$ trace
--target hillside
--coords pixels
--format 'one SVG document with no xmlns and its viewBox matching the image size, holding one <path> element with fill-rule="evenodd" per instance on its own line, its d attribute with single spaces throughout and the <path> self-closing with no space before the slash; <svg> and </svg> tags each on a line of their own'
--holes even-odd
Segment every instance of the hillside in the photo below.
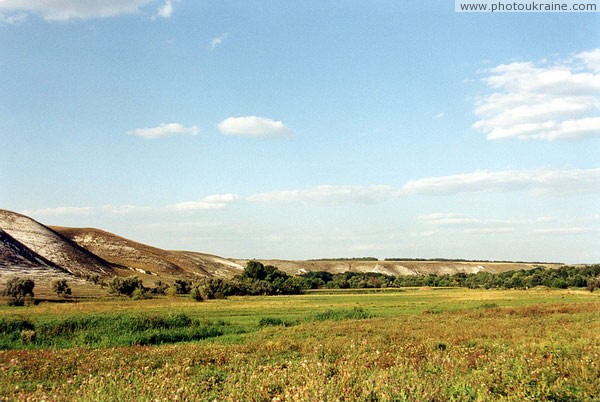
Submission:
<svg viewBox="0 0 600 402">
<path fill-rule="evenodd" d="M 78 278 L 31 250 L 8 234 L 4 230 L 0 229 L 0 287 L 4 287 L 7 281 L 15 277 L 25 277 L 33 279 L 36 284 L 34 291 L 37 297 L 46 297 L 55 295 L 51 287 L 52 281 L 63 279 L 76 288 L 80 296 L 84 294 L 88 296 L 99 295 L 104 294 L 104 290 L 82 279 Z"/>
<path fill-rule="evenodd" d="M 242 271 L 243 267 L 227 259 L 207 254 L 187 251 L 174 251 L 161 249 L 130 240 L 102 230 L 90 228 L 51 227 L 57 232 L 98 256 L 111 263 L 132 269 L 141 274 L 156 276 L 166 279 L 183 278 L 191 278 L 202 276 L 225 277 L 231 277 Z"/>
<path fill-rule="evenodd" d="M 17 267 L 22 267 L 43 269 L 58 268 L 52 263 L 31 250 L 8 234 L 4 230 L 0 229 L 0 267 L 4 268 Z"/>
<path fill-rule="evenodd" d="M 113 265 L 97 256 L 46 226 L 26 216 L 6 210 L 0 210 L 0 228 L 32 251 L 61 268 L 74 275 L 83 277 L 87 275 L 96 274 L 107 277 L 115 274 Z"/>
<path fill-rule="evenodd" d="M 514 270 L 527 270 L 540 265 L 552 268 L 560 266 L 562 264 L 549 264 L 498 262 L 468 262 L 446 261 L 372 261 L 350 260 L 317 260 L 299 261 L 277 260 L 259 260 L 262 264 L 275 266 L 291 275 L 299 275 L 307 272 L 322 271 L 333 273 L 354 272 L 374 272 L 393 276 L 402 275 L 416 275 L 468 273 L 486 272 L 497 273 Z M 247 260 L 235 260 L 240 264 L 245 266 Z"/>
<path fill-rule="evenodd" d="M 39 274 L 45 272 L 50 274 L 73 275 L 81 277 L 97 274 L 106 278 L 136 274 L 142 278 L 147 286 L 153 286 L 157 280 L 171 282 L 176 279 L 193 279 L 204 276 L 229 278 L 242 272 L 248 260 L 235 260 L 197 252 L 166 250 L 144 244 L 95 228 L 48 227 L 26 216 L 6 210 L 0 210 L 0 268 L 2 272 L 25 273 L 33 269 Z M 561 264 L 550 264 L 497 262 L 445 261 L 425 261 L 411 260 L 389 261 L 365 260 L 315 260 L 301 261 L 279 260 L 259 260 L 266 265 L 273 265 L 293 276 L 312 271 L 324 271 L 332 273 L 355 272 L 373 272 L 391 275 L 420 275 L 489 272 L 498 273 L 513 270 L 527 270 L 540 265 L 555 269 Z"/>
</svg>

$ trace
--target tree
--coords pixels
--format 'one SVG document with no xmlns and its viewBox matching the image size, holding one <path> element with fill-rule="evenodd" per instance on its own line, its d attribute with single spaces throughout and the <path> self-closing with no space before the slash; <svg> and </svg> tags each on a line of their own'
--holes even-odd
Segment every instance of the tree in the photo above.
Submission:
<svg viewBox="0 0 600 402">
<path fill-rule="evenodd" d="M 143 286 L 142 281 L 139 277 L 135 276 L 131 276 L 124 278 L 118 277 L 114 277 L 109 283 L 109 292 L 124 295 L 131 296 L 136 289 L 140 289 L 144 290 Z"/>
<path fill-rule="evenodd" d="M 192 286 L 192 284 L 190 281 L 181 279 L 176 279 L 173 285 L 175 288 L 177 292 L 177 294 L 189 294 L 191 290 Z"/>
<path fill-rule="evenodd" d="M 9 303 L 10 305 L 19 306 L 23 306 L 27 297 L 33 298 L 34 296 L 33 289 L 35 285 L 34 281 L 30 279 L 23 279 L 18 277 L 14 277 L 7 282 L 5 287 L 4 294 L 13 298 Z"/>
<path fill-rule="evenodd" d="M 193 296 L 195 300 L 199 295 L 203 300 L 214 299 L 222 299 L 233 292 L 232 287 L 225 280 L 218 278 L 201 278 L 193 285 L 192 290 Z"/>
<path fill-rule="evenodd" d="M 58 297 L 67 297 L 71 295 L 72 293 L 71 289 L 68 284 L 66 279 L 59 279 L 52 282 L 52 290 L 57 293 Z"/>
</svg>

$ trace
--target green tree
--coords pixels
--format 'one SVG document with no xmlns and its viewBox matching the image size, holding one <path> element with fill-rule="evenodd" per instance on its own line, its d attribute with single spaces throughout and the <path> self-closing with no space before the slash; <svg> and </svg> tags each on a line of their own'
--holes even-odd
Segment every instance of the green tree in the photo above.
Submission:
<svg viewBox="0 0 600 402">
<path fill-rule="evenodd" d="M 68 284 L 66 279 L 59 279 L 52 282 L 52 290 L 60 297 L 67 297 L 71 295 L 72 291 L 69 285 Z"/>
<path fill-rule="evenodd" d="M 34 280 L 28 279 L 23 279 L 19 277 L 14 277 L 7 282 L 5 286 L 4 294 L 13 298 L 8 304 L 15 306 L 24 306 L 26 298 L 33 298 L 34 294 L 33 290 L 35 286 Z"/>
<path fill-rule="evenodd" d="M 128 296 L 132 296 L 133 292 L 137 289 L 144 289 L 142 281 L 139 277 L 135 276 L 131 276 L 124 278 L 118 277 L 114 277 L 108 284 L 109 288 L 109 292 Z"/>
</svg>

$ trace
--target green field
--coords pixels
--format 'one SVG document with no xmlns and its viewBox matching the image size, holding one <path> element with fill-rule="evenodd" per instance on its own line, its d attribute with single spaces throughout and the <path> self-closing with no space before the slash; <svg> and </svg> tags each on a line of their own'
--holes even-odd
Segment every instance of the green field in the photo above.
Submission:
<svg viewBox="0 0 600 402">
<path fill-rule="evenodd" d="M 66 303 L 46 303 L 25 307 L 0 307 L 0 396 L 0 400 L 172 400 L 293 401 L 332 400 L 431 401 L 505 400 L 600 401 L 600 294 L 581 290 L 485 290 L 421 288 L 364 292 L 320 291 L 297 296 L 240 297 L 197 303 L 186 297 L 139 300 L 113 299 Z"/>
</svg>

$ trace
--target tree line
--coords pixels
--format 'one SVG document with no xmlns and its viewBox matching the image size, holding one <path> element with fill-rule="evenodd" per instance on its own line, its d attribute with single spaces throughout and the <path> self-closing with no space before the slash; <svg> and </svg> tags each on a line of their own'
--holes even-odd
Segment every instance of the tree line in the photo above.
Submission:
<svg viewBox="0 0 600 402">
<path fill-rule="evenodd" d="M 349 272 L 337 274 L 333 274 L 326 272 L 310 272 L 303 275 L 309 282 L 311 288 L 327 288 L 334 289 L 357 288 L 408 287 L 452 287 L 483 288 L 487 289 L 498 288 L 512 289 L 516 288 L 523 289 L 539 286 L 563 289 L 574 287 L 586 287 L 592 291 L 600 285 L 600 265 L 587 265 L 585 266 L 565 266 L 555 269 L 549 269 L 539 266 L 529 270 L 508 271 L 496 274 L 487 272 L 469 273 L 414 275 L 408 275 L 394 276 L 377 273 L 365 273 Z"/>
<path fill-rule="evenodd" d="M 265 265 L 253 260 L 248 262 L 243 273 L 230 279 L 204 277 L 194 281 L 179 279 L 170 284 L 157 281 L 154 288 L 146 288 L 138 276 L 122 277 L 114 277 L 106 284 L 110 293 L 128 296 L 137 299 L 149 298 L 153 295 L 172 295 L 189 294 L 197 301 L 222 298 L 229 296 L 264 295 L 288 295 L 299 294 L 308 289 L 354 289 L 420 287 L 457 287 L 495 289 L 524 289 L 542 286 L 561 289 L 572 288 L 586 288 L 592 292 L 600 286 L 600 264 L 580 266 L 565 266 L 555 269 L 549 269 L 539 266 L 529 270 L 508 271 L 496 274 L 487 272 L 450 274 L 408 275 L 395 276 L 370 272 L 349 272 L 334 274 L 323 271 L 310 272 L 297 276 L 292 276 L 272 265 Z M 2 294 L 9 297 L 8 305 L 21 306 L 33 300 L 35 283 L 32 279 L 14 278 L 7 282 Z M 52 283 L 52 289 L 61 297 L 70 297 L 71 290 L 66 280 L 57 280 Z"/>
</svg>

